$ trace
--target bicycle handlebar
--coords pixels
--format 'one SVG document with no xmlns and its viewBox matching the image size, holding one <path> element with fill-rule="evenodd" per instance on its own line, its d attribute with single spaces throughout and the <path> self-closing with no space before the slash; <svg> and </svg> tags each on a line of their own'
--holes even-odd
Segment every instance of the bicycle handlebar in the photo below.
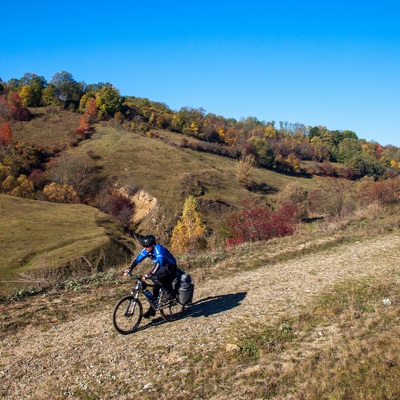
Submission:
<svg viewBox="0 0 400 400">
<path fill-rule="evenodd" d="M 135 280 L 137 280 L 142 281 L 143 289 L 144 288 L 148 286 L 151 287 L 155 286 L 154 284 L 150 284 L 146 282 L 143 281 L 142 280 L 143 277 L 139 275 L 132 275 L 131 271 L 127 276 Z"/>
</svg>

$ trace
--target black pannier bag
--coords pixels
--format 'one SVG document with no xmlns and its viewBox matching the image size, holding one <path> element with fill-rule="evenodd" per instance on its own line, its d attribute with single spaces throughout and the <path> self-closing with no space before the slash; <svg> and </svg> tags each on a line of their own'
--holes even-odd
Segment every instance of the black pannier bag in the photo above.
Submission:
<svg viewBox="0 0 400 400">
<path fill-rule="evenodd" d="M 184 272 L 178 268 L 176 272 L 176 275 L 172 283 L 173 289 L 176 294 L 178 302 L 182 305 L 187 305 L 191 303 L 193 299 L 194 289 L 194 285 L 192 282 L 191 276 L 187 273 Z"/>
</svg>

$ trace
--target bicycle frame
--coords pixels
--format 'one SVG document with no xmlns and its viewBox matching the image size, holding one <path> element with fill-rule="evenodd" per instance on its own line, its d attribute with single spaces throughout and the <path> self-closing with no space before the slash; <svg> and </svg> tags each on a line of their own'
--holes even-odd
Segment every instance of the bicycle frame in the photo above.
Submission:
<svg viewBox="0 0 400 400">
<path fill-rule="evenodd" d="M 159 311 L 161 307 L 161 302 L 160 302 L 162 294 L 163 289 L 161 288 L 155 303 L 144 294 L 145 289 L 148 287 L 155 287 L 156 285 L 143 282 L 141 276 L 133 276 L 132 278 L 137 280 L 135 288 L 131 289 L 131 294 L 134 295 L 135 299 L 138 299 L 140 292 L 149 304 L 155 311 Z"/>
</svg>

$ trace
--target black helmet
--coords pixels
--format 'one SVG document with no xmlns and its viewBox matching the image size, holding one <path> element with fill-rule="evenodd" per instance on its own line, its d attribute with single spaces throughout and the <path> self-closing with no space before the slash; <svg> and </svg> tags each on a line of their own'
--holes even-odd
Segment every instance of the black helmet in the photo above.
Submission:
<svg viewBox="0 0 400 400">
<path fill-rule="evenodd" d="M 154 235 L 148 235 L 146 236 L 140 237 L 140 242 L 142 246 L 147 247 L 152 245 L 156 243 L 156 239 Z"/>
</svg>

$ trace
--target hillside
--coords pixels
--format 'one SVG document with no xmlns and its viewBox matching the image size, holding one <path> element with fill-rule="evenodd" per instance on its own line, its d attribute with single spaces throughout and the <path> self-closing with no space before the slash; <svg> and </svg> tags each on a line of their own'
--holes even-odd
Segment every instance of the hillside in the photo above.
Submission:
<svg viewBox="0 0 400 400">
<path fill-rule="evenodd" d="M 76 146 L 70 146 L 71 132 L 78 123 L 79 115 L 71 112 L 54 111 L 50 112 L 40 108 L 33 109 L 34 117 L 31 121 L 12 123 L 15 141 L 34 146 L 45 146 L 59 148 L 59 154 L 53 161 L 61 163 L 59 175 L 74 175 L 77 163 L 94 165 L 101 180 L 109 182 L 113 188 L 126 193 L 135 193 L 131 198 L 136 206 L 133 218 L 135 231 L 142 234 L 155 233 L 161 242 L 168 243 L 171 231 L 180 216 L 185 199 L 190 195 L 196 196 L 200 214 L 210 233 L 217 235 L 227 219 L 245 198 L 262 198 L 271 203 L 276 194 L 290 182 L 308 189 L 314 188 L 321 179 L 296 177 L 261 168 L 254 168 L 251 175 L 252 183 L 251 191 L 236 180 L 237 160 L 219 155 L 198 151 L 181 145 L 183 136 L 166 130 L 155 130 L 148 134 L 130 130 L 115 124 L 105 123 L 96 124 L 91 138 L 83 141 Z M 3 280 L 13 280 L 12 271 L 19 273 L 41 268 L 47 270 L 75 264 L 74 270 L 87 268 L 81 256 L 90 254 L 99 260 L 104 245 L 109 239 L 108 233 L 96 222 L 107 217 L 90 207 L 27 201 L 0 195 L 0 203 L 4 214 L 9 220 L 9 224 L 21 227 L 12 231 L 16 234 L 10 239 L 9 226 L 3 222 L 0 226 L 0 234 L 8 240 L 6 253 L 11 253 L 1 260 L 0 268 Z M 118 259 L 127 258 L 123 250 Z M 107 264 L 115 265 L 114 261 L 107 260 Z M 47 170 L 52 173 L 51 164 Z M 28 284 L 31 277 L 25 277 Z"/>
<path fill-rule="evenodd" d="M 112 127 L 97 125 L 95 133 L 90 140 L 84 142 L 77 148 L 71 149 L 74 153 L 83 155 L 89 152 L 95 153 L 106 174 L 113 179 L 118 187 L 128 186 L 141 188 L 157 199 L 158 209 L 150 224 L 146 220 L 139 230 L 153 230 L 162 235 L 171 230 L 180 214 L 186 197 L 191 194 L 196 196 L 203 219 L 211 229 L 216 228 L 237 208 L 242 200 L 249 197 L 272 196 L 290 182 L 295 182 L 299 185 L 307 188 L 316 187 L 315 179 L 295 177 L 259 168 L 253 170 L 252 178 L 259 190 L 250 191 L 236 181 L 237 160 L 208 153 L 201 152 L 179 146 L 182 135 L 160 130 L 153 137 Z"/>
<path fill-rule="evenodd" d="M 0 269 L 0 295 L 18 286 L 26 287 L 45 286 L 64 279 L 72 274 L 78 275 L 95 273 L 111 265 L 123 262 L 130 258 L 130 254 L 127 250 L 126 241 L 121 229 L 106 215 L 91 207 L 82 205 L 62 204 L 30 200 L 0 194 L 0 244 L 1 248 Z"/>
<path fill-rule="evenodd" d="M 72 290 L 57 290 L 16 303 L 1 304 L 1 327 L 0 396 L 5 399 L 25 398 L 82 399 L 257 399 L 375 399 L 379 398 L 396 399 L 400 397 L 397 352 L 399 341 L 399 294 L 400 236 L 398 230 L 392 233 L 365 235 L 365 231 L 346 235 L 316 233 L 312 236 L 302 236 L 243 246 L 218 262 L 204 262 L 202 268 L 191 271 L 196 281 L 195 302 L 182 319 L 171 323 L 163 323 L 157 317 L 150 323 L 142 322 L 142 329 L 133 335 L 121 336 L 112 329 L 111 315 L 116 299 L 129 292 L 130 284 L 120 280 L 100 281 L 90 286 L 77 286 Z"/>
</svg>

